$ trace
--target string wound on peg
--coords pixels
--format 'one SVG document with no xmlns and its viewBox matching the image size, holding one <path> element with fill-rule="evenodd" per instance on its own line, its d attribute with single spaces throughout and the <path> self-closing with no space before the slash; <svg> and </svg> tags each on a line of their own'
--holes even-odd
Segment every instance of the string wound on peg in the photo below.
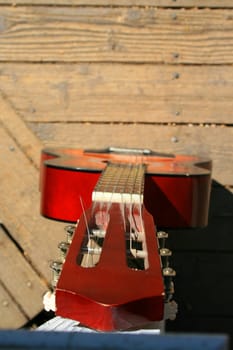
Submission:
<svg viewBox="0 0 233 350">
<path fill-rule="evenodd" d="M 159 243 L 159 247 L 162 248 L 160 249 L 165 248 L 165 244 L 166 240 L 168 237 L 168 233 L 164 231 L 158 231 L 157 234 L 158 241 Z"/>
<path fill-rule="evenodd" d="M 70 243 L 62 241 L 62 243 L 61 241 L 58 245 L 59 251 L 60 249 L 61 258 L 62 262 L 64 262 L 66 258 L 66 256 L 70 246 Z"/>
<path fill-rule="evenodd" d="M 164 285 L 165 291 L 165 302 L 170 301 L 174 293 L 174 285 L 173 280 L 176 275 L 176 271 L 173 268 L 169 267 L 165 267 L 167 268 L 163 268 Z"/>
<path fill-rule="evenodd" d="M 53 261 L 50 266 L 50 267 L 52 271 L 53 276 L 52 277 L 52 287 L 55 288 L 56 288 L 57 283 L 59 279 L 63 264 L 61 261 Z"/>
<path fill-rule="evenodd" d="M 72 241 L 73 235 L 75 231 L 76 227 L 76 225 L 69 225 L 65 226 L 64 230 L 66 231 L 67 237 L 67 243 L 71 243 Z"/>
<path fill-rule="evenodd" d="M 170 249 L 166 248 L 162 248 L 158 250 L 160 251 L 159 252 L 161 259 L 163 269 L 164 268 L 169 267 L 169 259 L 172 255 L 172 253 Z"/>
</svg>

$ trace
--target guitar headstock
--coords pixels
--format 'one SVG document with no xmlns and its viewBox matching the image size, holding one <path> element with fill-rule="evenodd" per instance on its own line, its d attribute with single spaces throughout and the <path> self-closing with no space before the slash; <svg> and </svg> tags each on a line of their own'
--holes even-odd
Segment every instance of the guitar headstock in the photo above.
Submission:
<svg viewBox="0 0 233 350">
<path fill-rule="evenodd" d="M 117 203 L 113 203 L 109 208 L 96 204 L 83 214 L 75 231 L 72 242 L 64 263 L 56 289 L 56 298 L 57 314 L 66 317 L 78 320 L 82 323 L 92 328 L 106 330 L 126 329 L 144 324 L 153 321 L 157 321 L 163 319 L 164 302 L 165 298 L 163 277 L 161 271 L 162 266 L 159 254 L 155 254 L 159 248 L 153 221 L 151 216 L 144 207 L 142 209 L 137 205 L 132 208 L 128 206 L 123 207 Z"/>
</svg>

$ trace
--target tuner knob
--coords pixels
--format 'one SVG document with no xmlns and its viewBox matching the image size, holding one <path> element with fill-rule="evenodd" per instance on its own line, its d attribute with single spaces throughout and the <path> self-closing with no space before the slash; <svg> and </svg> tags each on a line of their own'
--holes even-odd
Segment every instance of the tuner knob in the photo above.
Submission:
<svg viewBox="0 0 233 350">
<path fill-rule="evenodd" d="M 171 250 L 167 248 L 163 248 L 159 250 L 161 258 L 163 268 L 165 268 L 169 266 L 169 258 L 172 254 Z"/>
<path fill-rule="evenodd" d="M 169 301 L 174 293 L 174 288 L 173 279 L 176 275 L 176 271 L 170 267 L 165 267 L 167 268 L 163 268 L 164 283 L 165 291 L 165 295 L 166 301 Z"/>
<path fill-rule="evenodd" d="M 62 264 L 63 265 L 61 261 L 53 261 L 50 266 L 52 270 L 53 276 L 52 280 L 52 284 L 53 288 L 55 288 L 57 284 L 62 268 Z"/>
<path fill-rule="evenodd" d="M 160 248 L 164 248 L 165 246 L 165 242 L 168 237 L 168 233 L 167 233 L 163 231 L 158 231 L 157 233 L 157 237 L 159 241 L 159 246 Z"/>
<path fill-rule="evenodd" d="M 58 246 L 58 247 L 60 250 L 61 254 L 61 258 L 62 262 L 64 262 L 66 258 L 67 253 L 70 246 L 70 243 L 64 242 L 60 242 Z"/>
<path fill-rule="evenodd" d="M 98 238 L 104 238 L 106 234 L 106 230 L 102 229 L 92 229 L 91 231 L 92 235 Z"/>
<path fill-rule="evenodd" d="M 65 228 L 64 228 L 67 234 L 67 243 L 71 243 L 74 232 L 76 228 L 76 225 L 67 225 L 69 226 L 65 226 Z"/>
<path fill-rule="evenodd" d="M 88 247 L 84 247 L 81 249 L 82 253 L 87 254 L 85 253 L 92 255 L 100 255 L 102 251 L 102 248 L 100 247 L 92 248 Z"/>
</svg>

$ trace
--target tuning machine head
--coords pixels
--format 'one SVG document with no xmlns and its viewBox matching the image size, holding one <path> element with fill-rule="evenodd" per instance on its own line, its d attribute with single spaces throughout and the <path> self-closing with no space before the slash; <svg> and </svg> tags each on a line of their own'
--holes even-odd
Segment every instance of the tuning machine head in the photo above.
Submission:
<svg viewBox="0 0 233 350">
<path fill-rule="evenodd" d="M 70 246 L 70 243 L 66 242 L 62 241 L 64 242 L 60 242 L 58 245 L 58 247 L 61 253 L 61 259 L 63 263 L 64 263 L 64 262 L 66 258 L 66 256 Z"/>
<path fill-rule="evenodd" d="M 53 261 L 50 265 L 50 267 L 52 270 L 53 275 L 52 280 L 52 286 L 55 290 L 58 280 L 59 279 L 63 264 L 61 261 Z"/>
<path fill-rule="evenodd" d="M 164 281 L 165 298 L 165 302 L 169 302 L 171 300 L 174 293 L 174 285 L 173 280 L 176 275 L 176 271 L 172 268 L 169 265 L 170 261 L 169 260 L 172 255 L 172 251 L 169 249 L 165 247 L 166 240 L 168 237 L 168 233 L 164 231 L 159 231 L 157 232 L 157 236 L 159 247 L 159 252 L 161 259 L 162 270 Z"/>
<path fill-rule="evenodd" d="M 161 249 L 165 247 L 165 243 L 167 238 L 168 238 L 168 233 L 164 231 L 158 231 L 157 233 L 158 243 L 159 241 L 159 246 Z"/>
<path fill-rule="evenodd" d="M 72 241 L 73 235 L 77 226 L 78 225 L 66 225 L 68 226 L 64 226 L 66 227 L 64 228 L 67 234 L 67 243 L 71 243 Z"/>
<path fill-rule="evenodd" d="M 160 250 L 159 248 L 160 258 L 161 256 L 162 267 L 164 268 L 169 267 L 169 258 L 171 257 L 172 253 L 170 249 L 166 248 L 161 248 Z"/>
<path fill-rule="evenodd" d="M 169 258 L 170 258 L 172 254 L 171 250 L 165 247 L 166 240 L 168 237 L 168 233 L 164 231 L 159 231 L 158 230 L 157 235 L 159 250 L 159 254 L 161 258 L 161 262 L 162 268 L 165 268 L 169 266 Z"/>
<path fill-rule="evenodd" d="M 167 267 L 163 268 L 164 285 L 165 291 L 165 301 L 167 302 L 171 300 L 174 293 L 174 285 L 173 280 L 176 275 L 176 271 L 172 268 L 170 267 Z"/>
</svg>

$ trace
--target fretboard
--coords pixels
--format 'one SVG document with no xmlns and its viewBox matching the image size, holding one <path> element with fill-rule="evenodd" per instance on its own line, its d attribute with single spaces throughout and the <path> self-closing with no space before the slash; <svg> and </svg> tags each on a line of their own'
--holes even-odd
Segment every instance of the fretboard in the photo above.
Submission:
<svg viewBox="0 0 233 350">
<path fill-rule="evenodd" d="M 92 197 L 92 201 L 110 202 L 121 203 L 143 203 L 144 179 L 145 169 L 145 165 L 141 164 L 109 163 L 103 172 L 93 192 Z"/>
</svg>

